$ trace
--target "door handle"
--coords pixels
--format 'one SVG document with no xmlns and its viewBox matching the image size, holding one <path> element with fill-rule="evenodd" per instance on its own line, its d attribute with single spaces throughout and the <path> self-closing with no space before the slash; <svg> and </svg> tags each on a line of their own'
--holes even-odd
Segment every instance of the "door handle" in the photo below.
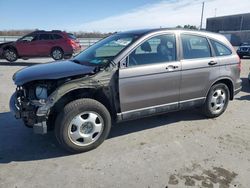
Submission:
<svg viewBox="0 0 250 188">
<path fill-rule="evenodd" d="M 174 65 L 170 65 L 165 68 L 168 70 L 173 70 L 178 68 L 178 66 Z"/>
<path fill-rule="evenodd" d="M 218 63 L 214 61 L 211 61 L 207 64 L 211 66 L 214 65 L 218 64 Z"/>
</svg>

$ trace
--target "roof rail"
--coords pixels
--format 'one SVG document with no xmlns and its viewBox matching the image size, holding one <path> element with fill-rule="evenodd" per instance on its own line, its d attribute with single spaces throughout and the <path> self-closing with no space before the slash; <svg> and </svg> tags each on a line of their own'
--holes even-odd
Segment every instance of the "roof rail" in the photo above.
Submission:
<svg viewBox="0 0 250 188">
<path fill-rule="evenodd" d="M 61 33 L 63 31 L 59 30 L 53 30 L 50 32 L 56 32 Z"/>
<path fill-rule="evenodd" d="M 47 32 L 44 30 L 35 30 L 34 33 L 37 32 Z"/>
</svg>

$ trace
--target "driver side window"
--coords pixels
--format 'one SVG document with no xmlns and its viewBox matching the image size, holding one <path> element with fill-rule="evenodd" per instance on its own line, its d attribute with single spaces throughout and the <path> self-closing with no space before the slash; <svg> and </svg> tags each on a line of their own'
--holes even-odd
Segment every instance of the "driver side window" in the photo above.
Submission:
<svg viewBox="0 0 250 188">
<path fill-rule="evenodd" d="M 146 41 L 145 41 L 130 54 L 128 58 L 128 62 L 127 63 L 129 67 L 133 66 L 151 64 L 167 62 L 174 61 L 176 60 L 176 44 L 175 35 L 173 34 L 164 34 L 166 35 L 161 35 L 151 38 Z"/>
</svg>

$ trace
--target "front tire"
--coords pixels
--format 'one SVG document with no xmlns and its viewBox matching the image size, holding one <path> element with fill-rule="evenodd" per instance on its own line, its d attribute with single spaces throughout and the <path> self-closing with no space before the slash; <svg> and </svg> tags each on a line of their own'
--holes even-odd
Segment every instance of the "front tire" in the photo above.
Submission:
<svg viewBox="0 0 250 188">
<path fill-rule="evenodd" d="M 12 48 L 7 48 L 9 49 L 5 49 L 3 53 L 4 58 L 8 61 L 11 62 L 13 62 L 17 60 L 18 58 L 18 56 L 16 50 Z"/>
<path fill-rule="evenodd" d="M 99 102 L 92 99 L 81 99 L 71 102 L 66 105 L 62 111 L 58 116 L 56 120 L 55 130 L 55 134 L 58 141 L 65 149 L 73 153 L 77 153 L 84 152 L 94 149 L 100 145 L 107 137 L 110 131 L 111 127 L 111 118 L 109 113 L 107 109 Z"/>
<path fill-rule="evenodd" d="M 224 84 L 223 83 L 219 83 L 214 85 L 210 88 L 210 89 L 205 102 L 203 106 L 203 113 L 209 118 L 214 118 L 219 116 L 224 113 L 228 105 L 230 95 L 228 87 Z"/>
</svg>

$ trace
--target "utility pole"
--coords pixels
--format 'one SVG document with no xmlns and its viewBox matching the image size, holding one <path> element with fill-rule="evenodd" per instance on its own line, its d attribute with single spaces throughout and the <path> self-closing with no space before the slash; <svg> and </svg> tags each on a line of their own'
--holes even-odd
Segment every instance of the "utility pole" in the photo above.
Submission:
<svg viewBox="0 0 250 188">
<path fill-rule="evenodd" d="M 204 6 L 205 2 L 203 2 L 202 5 L 201 20 L 200 27 L 200 31 L 202 28 L 203 20 Z"/>
</svg>

